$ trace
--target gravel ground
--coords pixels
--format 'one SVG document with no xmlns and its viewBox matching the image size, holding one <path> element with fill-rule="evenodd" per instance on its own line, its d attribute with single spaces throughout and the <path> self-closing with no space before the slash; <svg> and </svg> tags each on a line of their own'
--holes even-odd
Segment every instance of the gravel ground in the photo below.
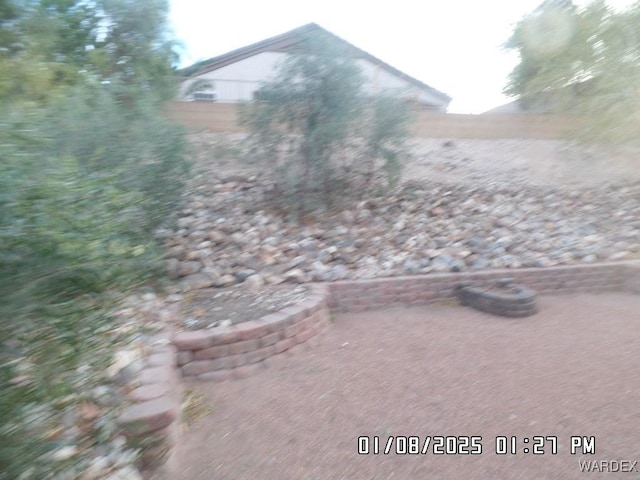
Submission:
<svg viewBox="0 0 640 480">
<path fill-rule="evenodd" d="M 180 329 L 197 329 L 234 324 L 258 319 L 265 315 L 279 311 L 289 306 L 299 303 L 307 297 L 308 289 L 304 286 L 269 286 L 257 292 L 250 291 L 243 285 L 237 285 L 223 289 L 205 289 L 187 293 L 181 302 L 182 312 L 180 319 L 183 323 L 176 326 Z"/>
<path fill-rule="evenodd" d="M 410 141 L 411 157 L 404 160 L 403 180 L 454 182 L 458 184 L 503 182 L 545 186 L 599 186 L 605 183 L 619 184 L 640 180 L 639 151 L 634 147 L 602 148 L 580 144 L 574 141 L 563 140 L 511 139 L 465 139 L 415 138 Z M 198 133 L 189 136 L 199 170 L 208 175 L 230 178 L 237 176 L 260 175 L 263 171 L 261 166 L 235 160 L 243 150 L 241 134 L 218 134 Z"/>
<path fill-rule="evenodd" d="M 195 149 L 203 154 L 209 150 L 214 159 L 198 158 L 198 173 L 193 179 L 191 193 L 177 216 L 176 228 L 157 231 L 167 247 L 167 272 L 176 291 L 185 292 L 211 287 L 228 287 L 245 279 L 270 285 L 459 271 L 549 266 L 640 259 L 640 169 L 636 160 L 627 162 L 618 154 L 604 155 L 560 141 L 510 140 L 416 140 L 404 183 L 381 197 L 375 196 L 364 201 L 345 201 L 342 209 L 315 214 L 302 224 L 288 221 L 268 203 L 271 180 L 261 177 L 256 164 L 252 171 L 244 161 L 216 158 L 216 147 Z M 244 177 L 230 167 L 247 170 Z"/>
<path fill-rule="evenodd" d="M 640 461 L 640 391 L 636 386 L 640 360 L 637 341 L 640 296 L 613 294 L 550 296 L 539 298 L 540 313 L 530 318 L 513 320 L 487 315 L 467 308 L 441 305 L 339 316 L 317 349 L 288 358 L 285 364 L 245 380 L 220 384 L 198 384 L 213 412 L 186 431 L 179 448 L 177 465 L 163 480 L 256 479 L 397 479 L 420 478 L 453 479 L 581 479 L 579 460 Z M 389 436 L 419 436 L 422 448 L 425 436 L 482 436 L 480 455 L 433 455 L 431 448 L 426 455 L 357 455 L 358 436 L 379 436 L 382 450 Z M 547 439 L 544 455 L 524 454 L 524 437 L 557 436 L 557 455 L 550 454 L 552 441 Z M 595 436 L 595 455 L 570 455 L 570 436 Z M 518 436 L 517 455 L 496 455 L 495 436 Z M 589 478 L 608 478 L 608 474 L 592 473 Z M 636 472 L 624 478 L 640 478 Z"/>
<path fill-rule="evenodd" d="M 597 187 L 606 184 L 621 184 L 640 180 L 640 165 L 638 161 L 638 151 L 631 148 L 604 149 L 564 140 L 507 139 L 484 140 L 474 139 L 455 139 L 447 142 L 442 139 L 415 139 L 413 143 L 413 157 L 407 162 L 403 178 L 415 180 L 434 180 L 459 184 L 485 184 L 502 183 L 552 187 Z"/>
</svg>

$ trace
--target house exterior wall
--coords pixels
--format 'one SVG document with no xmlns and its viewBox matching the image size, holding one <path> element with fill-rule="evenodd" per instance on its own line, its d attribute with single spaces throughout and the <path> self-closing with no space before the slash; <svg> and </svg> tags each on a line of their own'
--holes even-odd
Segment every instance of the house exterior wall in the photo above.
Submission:
<svg viewBox="0 0 640 480">
<path fill-rule="evenodd" d="M 180 96 L 181 100 L 189 100 L 184 94 L 189 85 L 197 79 L 203 79 L 211 81 L 213 85 L 213 90 L 217 93 L 219 102 L 228 103 L 246 102 L 253 99 L 253 92 L 260 88 L 260 83 L 267 80 L 273 76 L 278 66 L 285 58 L 286 54 L 278 52 L 263 52 L 210 72 L 203 73 L 182 83 Z"/>
<path fill-rule="evenodd" d="M 283 62 L 286 58 L 286 54 L 281 52 L 263 52 L 218 69 L 212 72 L 205 74 L 213 78 L 224 80 L 264 81 L 275 73 L 279 63 Z"/>
<path fill-rule="evenodd" d="M 359 59 L 358 65 L 368 80 L 365 90 L 369 93 L 374 94 L 379 94 L 384 91 L 390 91 L 414 100 L 418 103 L 422 104 L 442 106 L 441 109 L 444 110 L 442 99 L 435 95 L 398 76 L 394 75 L 380 66 L 364 59 Z"/>
<path fill-rule="evenodd" d="M 253 99 L 253 93 L 259 88 L 261 83 L 273 77 L 278 67 L 285 59 L 288 54 L 279 52 L 263 52 L 210 72 L 204 73 L 183 82 L 180 96 L 181 100 L 190 100 L 185 94 L 189 84 L 197 79 L 203 79 L 210 80 L 213 84 L 213 89 L 217 94 L 217 101 L 224 103 L 234 103 L 250 101 Z M 447 107 L 441 99 L 420 88 L 404 79 L 392 74 L 380 66 L 365 59 L 359 59 L 358 64 L 367 80 L 365 87 L 366 92 L 373 95 L 378 94 L 385 90 L 392 91 L 415 100 L 422 104 L 437 105 L 443 110 Z"/>
</svg>

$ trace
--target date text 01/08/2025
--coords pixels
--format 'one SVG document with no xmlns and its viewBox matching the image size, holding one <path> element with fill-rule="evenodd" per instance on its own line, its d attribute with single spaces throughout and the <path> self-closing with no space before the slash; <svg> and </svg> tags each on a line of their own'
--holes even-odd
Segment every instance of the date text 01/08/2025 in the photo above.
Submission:
<svg viewBox="0 0 640 480">
<path fill-rule="evenodd" d="M 431 454 L 436 455 L 478 455 L 484 453 L 483 436 L 390 436 L 382 438 L 378 436 L 359 436 L 358 441 L 358 453 L 364 455 L 372 454 L 421 455 Z M 492 449 L 493 453 L 500 455 L 533 454 L 533 455 L 558 454 L 558 436 L 535 436 L 527 437 L 505 436 L 495 436 L 493 442 Z M 566 443 L 567 451 L 572 455 L 578 455 L 595 454 L 595 436 L 571 436 Z"/>
</svg>

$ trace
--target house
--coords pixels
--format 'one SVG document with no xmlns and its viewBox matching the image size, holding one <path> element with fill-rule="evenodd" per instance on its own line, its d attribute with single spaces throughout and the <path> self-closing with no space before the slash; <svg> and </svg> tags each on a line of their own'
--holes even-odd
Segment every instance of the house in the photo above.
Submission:
<svg viewBox="0 0 640 480">
<path fill-rule="evenodd" d="M 234 103 L 251 101 L 263 82 L 273 77 L 280 62 L 288 54 L 295 52 L 305 36 L 317 34 L 340 43 L 357 61 L 366 79 L 365 89 L 373 95 L 386 90 L 400 91 L 402 95 L 413 103 L 425 108 L 445 112 L 452 99 L 448 95 L 400 71 L 370 54 L 352 45 L 314 23 L 311 23 L 290 31 L 210 59 L 199 62 L 180 71 L 181 78 L 180 101 L 213 101 L 225 103 Z"/>
</svg>

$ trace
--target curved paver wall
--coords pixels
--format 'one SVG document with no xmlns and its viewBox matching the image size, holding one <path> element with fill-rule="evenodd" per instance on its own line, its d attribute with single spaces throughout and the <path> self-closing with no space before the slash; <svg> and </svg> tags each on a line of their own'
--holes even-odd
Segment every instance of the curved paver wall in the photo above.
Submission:
<svg viewBox="0 0 640 480">
<path fill-rule="evenodd" d="M 233 378 L 243 378 L 279 360 L 272 358 L 289 354 L 298 345 L 310 341 L 329 326 L 329 313 L 327 305 L 327 289 L 321 285 L 313 285 L 310 296 L 302 302 L 256 320 L 213 329 L 188 331 L 178 333 L 173 340 L 178 349 L 178 364 L 184 377 L 193 377 L 205 381 L 221 381 Z"/>
<path fill-rule="evenodd" d="M 118 419 L 118 423 L 132 446 L 143 449 L 138 463 L 145 469 L 156 468 L 168 462 L 179 439 L 181 415 L 182 391 L 179 373 L 176 369 L 177 348 L 170 342 L 170 333 L 157 335 L 144 362 L 144 367 L 130 384 L 133 388 L 127 394 L 129 404 L 122 412 Z"/>
</svg>

